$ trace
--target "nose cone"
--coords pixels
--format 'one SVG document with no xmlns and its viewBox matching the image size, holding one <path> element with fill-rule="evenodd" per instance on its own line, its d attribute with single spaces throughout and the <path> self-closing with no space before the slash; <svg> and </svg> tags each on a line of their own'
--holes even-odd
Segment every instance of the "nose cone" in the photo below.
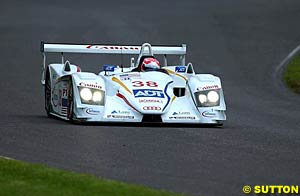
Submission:
<svg viewBox="0 0 300 196">
<path fill-rule="evenodd" d="M 126 96 L 126 98 L 131 105 L 142 114 L 163 114 L 168 107 L 170 103 L 171 97 L 173 97 L 173 91 L 170 84 L 172 83 L 172 78 L 168 75 L 164 73 L 153 71 L 149 72 L 145 72 L 135 73 L 137 72 L 123 74 L 119 76 L 119 80 L 125 85 L 121 85 L 120 92 Z"/>
<path fill-rule="evenodd" d="M 163 86 L 165 87 L 163 88 L 149 89 L 135 89 L 133 90 L 133 94 L 137 108 L 141 113 L 146 114 L 163 114 L 166 110 L 167 108 L 170 104 L 171 98 L 173 95 L 172 89 L 168 87 L 171 82 L 169 82 Z"/>
<path fill-rule="evenodd" d="M 163 91 L 164 90 L 152 89 L 140 89 L 136 90 L 133 90 L 134 97 L 138 107 L 138 109 L 141 113 L 150 114 L 159 114 L 163 113 L 164 107 L 166 105 L 167 101 L 167 97 Z"/>
</svg>

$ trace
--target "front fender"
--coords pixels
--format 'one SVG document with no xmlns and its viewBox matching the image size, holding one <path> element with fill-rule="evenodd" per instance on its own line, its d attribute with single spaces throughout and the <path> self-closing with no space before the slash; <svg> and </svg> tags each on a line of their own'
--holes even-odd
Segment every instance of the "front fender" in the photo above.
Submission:
<svg viewBox="0 0 300 196">
<path fill-rule="evenodd" d="M 196 105 L 199 112 L 203 118 L 207 120 L 209 119 L 222 120 L 220 121 L 226 120 L 226 114 L 225 116 L 226 107 L 223 89 L 222 88 L 221 81 L 219 77 L 209 74 L 198 74 L 196 75 L 191 77 L 189 81 L 189 86 L 195 105 Z M 218 106 L 206 107 L 202 106 L 204 107 L 197 106 L 197 101 L 195 95 L 195 93 L 203 91 L 208 91 L 211 90 L 217 90 L 219 91 L 220 101 Z"/>
<path fill-rule="evenodd" d="M 74 110 L 75 114 L 78 119 L 86 119 L 98 117 L 102 116 L 104 112 L 104 107 L 106 100 L 106 86 L 104 81 L 102 77 L 97 75 L 93 73 L 83 72 L 79 72 L 77 73 L 73 73 L 72 76 L 73 96 L 74 106 Z M 79 88 L 83 87 L 100 90 L 104 92 L 104 100 L 103 105 L 95 105 L 85 104 L 81 102 Z"/>
</svg>

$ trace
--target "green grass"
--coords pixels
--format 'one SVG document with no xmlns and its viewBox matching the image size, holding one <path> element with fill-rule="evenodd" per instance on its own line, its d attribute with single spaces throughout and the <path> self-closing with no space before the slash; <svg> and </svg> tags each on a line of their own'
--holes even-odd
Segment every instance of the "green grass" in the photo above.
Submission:
<svg viewBox="0 0 300 196">
<path fill-rule="evenodd" d="M 286 85 L 293 91 L 296 93 L 300 93 L 300 55 L 297 55 L 289 64 L 286 69 L 284 73 L 284 78 L 283 76 Z"/>
<path fill-rule="evenodd" d="M 99 196 L 103 195 L 108 196 L 121 196 L 125 195 L 136 196 L 148 196 L 152 195 L 167 196 L 175 195 L 179 196 L 179 194 L 156 190 L 138 185 L 132 185 L 120 182 L 109 180 L 100 179 L 90 175 L 74 173 L 52 168 L 37 164 L 31 164 L 19 161 L 0 158 L 0 196 L 14 196 L 18 195 L 27 196 L 34 196 L 38 195 L 45 196 L 68 195 L 66 196 L 81 195 L 88 196 L 95 195 Z"/>
</svg>

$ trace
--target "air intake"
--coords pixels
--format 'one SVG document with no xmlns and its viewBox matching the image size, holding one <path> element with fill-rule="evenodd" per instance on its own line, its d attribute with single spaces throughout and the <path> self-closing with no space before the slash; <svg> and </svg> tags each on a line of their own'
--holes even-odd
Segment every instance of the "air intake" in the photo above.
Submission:
<svg viewBox="0 0 300 196">
<path fill-rule="evenodd" d="M 180 97 L 185 96 L 185 88 L 173 88 L 173 92 L 176 97 Z"/>
<path fill-rule="evenodd" d="M 152 122 L 159 122 L 157 123 L 162 122 L 161 115 L 154 115 L 150 114 L 152 115 L 146 114 L 143 116 L 142 122 L 149 122 L 147 123 Z"/>
</svg>

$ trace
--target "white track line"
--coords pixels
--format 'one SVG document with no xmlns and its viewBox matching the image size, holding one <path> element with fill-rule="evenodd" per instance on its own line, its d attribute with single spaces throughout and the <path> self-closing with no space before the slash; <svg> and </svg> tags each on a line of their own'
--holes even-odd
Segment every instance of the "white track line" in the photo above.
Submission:
<svg viewBox="0 0 300 196">
<path fill-rule="evenodd" d="M 3 156 L 0 155 L 0 159 L 1 158 L 8 160 L 16 160 L 14 159 L 9 157 Z"/>
<path fill-rule="evenodd" d="M 285 68 L 291 61 L 296 55 L 300 53 L 300 45 L 299 45 L 289 53 L 287 57 L 284 58 L 281 62 L 275 69 L 274 76 L 275 84 L 278 84 L 276 85 L 279 89 L 277 90 L 281 91 L 285 91 L 283 92 L 289 96 L 295 96 L 295 92 L 294 94 L 291 90 L 290 91 L 284 83 L 282 78 Z"/>
</svg>

